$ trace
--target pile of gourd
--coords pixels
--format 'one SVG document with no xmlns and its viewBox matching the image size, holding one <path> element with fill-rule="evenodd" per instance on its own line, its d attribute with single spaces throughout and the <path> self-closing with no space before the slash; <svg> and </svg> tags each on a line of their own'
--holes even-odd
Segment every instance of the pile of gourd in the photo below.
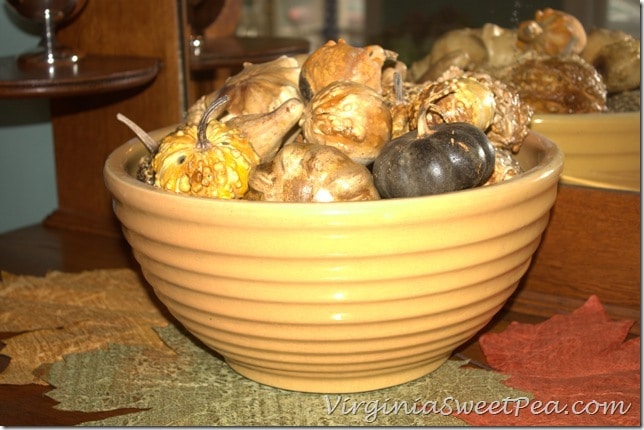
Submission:
<svg viewBox="0 0 644 430">
<path fill-rule="evenodd" d="M 521 169 L 514 157 L 528 133 L 533 110 L 512 87 L 482 71 L 469 71 L 453 66 L 446 68 L 437 78 L 421 82 L 406 81 L 407 66 L 397 60 L 397 54 L 377 45 L 354 47 L 341 40 L 328 42 L 304 58 L 284 56 L 265 63 L 245 64 L 241 72 L 229 78 L 221 88 L 200 98 L 188 111 L 184 120 L 177 129 L 157 142 L 124 116 L 118 117 L 132 128 L 149 149 L 150 154 L 141 161 L 138 175 L 140 179 L 168 191 L 203 197 L 288 202 L 356 201 L 432 195 L 492 184 L 520 174 Z"/>
<path fill-rule="evenodd" d="M 515 88 L 523 100 L 532 107 L 537 114 L 562 114 L 640 110 L 640 40 L 620 30 L 594 27 L 587 32 L 576 16 L 551 8 L 536 11 L 533 18 L 521 22 L 514 28 L 504 28 L 490 22 L 479 28 L 462 28 L 449 31 L 436 40 L 428 54 L 423 58 L 411 64 L 408 77 L 412 81 L 432 80 L 438 77 L 449 67 L 456 66 L 464 70 L 483 71 Z"/>
</svg>

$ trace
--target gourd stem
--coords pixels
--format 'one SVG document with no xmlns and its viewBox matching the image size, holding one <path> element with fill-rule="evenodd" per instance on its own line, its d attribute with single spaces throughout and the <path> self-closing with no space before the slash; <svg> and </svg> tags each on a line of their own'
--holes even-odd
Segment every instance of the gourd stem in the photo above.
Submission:
<svg viewBox="0 0 644 430">
<path fill-rule="evenodd" d="M 404 103 L 405 100 L 403 83 L 401 74 L 398 72 L 394 72 L 393 79 L 394 90 L 395 100 L 396 103 Z"/>
<path fill-rule="evenodd" d="M 418 113 L 417 122 L 417 137 L 422 137 L 427 136 L 433 133 L 433 131 L 431 131 L 427 122 L 427 114 L 429 103 L 423 103 L 420 108 Z"/>
<path fill-rule="evenodd" d="M 155 141 L 151 136 L 135 123 L 124 115 L 120 113 L 117 113 L 117 119 L 122 122 L 130 128 L 137 136 L 151 154 L 155 154 L 159 146 L 159 142 Z"/>
<path fill-rule="evenodd" d="M 207 128 L 210 116 L 217 110 L 229 102 L 229 97 L 226 95 L 218 98 L 211 103 L 206 109 L 199 122 L 197 132 L 197 141 L 196 145 L 198 149 L 206 149 L 211 146 L 210 142 L 207 137 Z"/>
</svg>

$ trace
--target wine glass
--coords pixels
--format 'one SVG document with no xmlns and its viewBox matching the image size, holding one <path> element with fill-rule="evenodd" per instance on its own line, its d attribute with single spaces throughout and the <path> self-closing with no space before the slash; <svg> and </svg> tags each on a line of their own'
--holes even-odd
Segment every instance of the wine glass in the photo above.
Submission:
<svg viewBox="0 0 644 430">
<path fill-rule="evenodd" d="M 62 24 L 70 21 L 80 13 L 88 0 L 6 0 L 7 4 L 11 7 L 20 15 L 30 21 L 39 23 L 42 31 L 40 43 L 36 49 L 22 54 L 18 58 L 18 64 L 25 66 L 54 66 L 74 64 L 80 59 L 81 54 L 77 51 L 65 46 L 60 45 L 56 42 L 55 35 L 56 31 Z"/>
<path fill-rule="evenodd" d="M 193 53 L 196 56 L 200 55 L 202 46 L 204 41 L 204 31 L 216 18 L 223 8 L 225 1 L 217 0 L 212 1 L 206 0 L 187 0 L 187 18 L 191 32 L 190 46 L 192 47 Z"/>
</svg>

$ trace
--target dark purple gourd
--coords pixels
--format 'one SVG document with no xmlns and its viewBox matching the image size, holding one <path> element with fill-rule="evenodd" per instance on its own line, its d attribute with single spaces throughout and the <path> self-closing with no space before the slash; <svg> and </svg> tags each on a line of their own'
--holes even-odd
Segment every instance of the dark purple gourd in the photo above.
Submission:
<svg viewBox="0 0 644 430">
<path fill-rule="evenodd" d="M 409 132 L 387 143 L 380 152 L 373 165 L 374 183 L 382 198 L 413 197 L 439 194 L 476 187 L 485 183 L 493 173 L 495 164 L 495 149 L 483 131 L 471 124 L 462 122 L 438 124 L 429 130 L 425 118 L 426 109 L 422 109 L 419 116 L 418 129 Z"/>
</svg>

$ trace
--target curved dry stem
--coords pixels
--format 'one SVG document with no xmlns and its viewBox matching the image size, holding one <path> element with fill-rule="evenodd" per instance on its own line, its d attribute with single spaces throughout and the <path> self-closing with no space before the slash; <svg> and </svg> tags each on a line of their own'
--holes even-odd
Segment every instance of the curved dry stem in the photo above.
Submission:
<svg viewBox="0 0 644 430">
<path fill-rule="evenodd" d="M 432 103 L 423 103 L 420 107 L 418 114 L 417 121 L 417 137 L 427 136 L 434 133 L 430 128 L 427 121 L 427 113 L 430 112 L 438 113 L 443 118 L 442 112 L 443 113 L 442 109 L 439 106 Z"/>
<path fill-rule="evenodd" d="M 226 105 L 230 101 L 229 96 L 225 95 L 216 99 L 207 107 L 202 116 L 199 122 L 197 132 L 197 147 L 200 149 L 204 149 L 209 147 L 210 143 L 207 137 L 207 127 L 209 119 L 213 113 Z"/>
<path fill-rule="evenodd" d="M 144 145 L 148 151 L 152 154 L 156 153 L 160 142 L 155 141 L 151 136 L 135 123 L 127 117 L 121 113 L 117 113 L 117 119 L 129 127 L 137 136 Z"/>
</svg>

